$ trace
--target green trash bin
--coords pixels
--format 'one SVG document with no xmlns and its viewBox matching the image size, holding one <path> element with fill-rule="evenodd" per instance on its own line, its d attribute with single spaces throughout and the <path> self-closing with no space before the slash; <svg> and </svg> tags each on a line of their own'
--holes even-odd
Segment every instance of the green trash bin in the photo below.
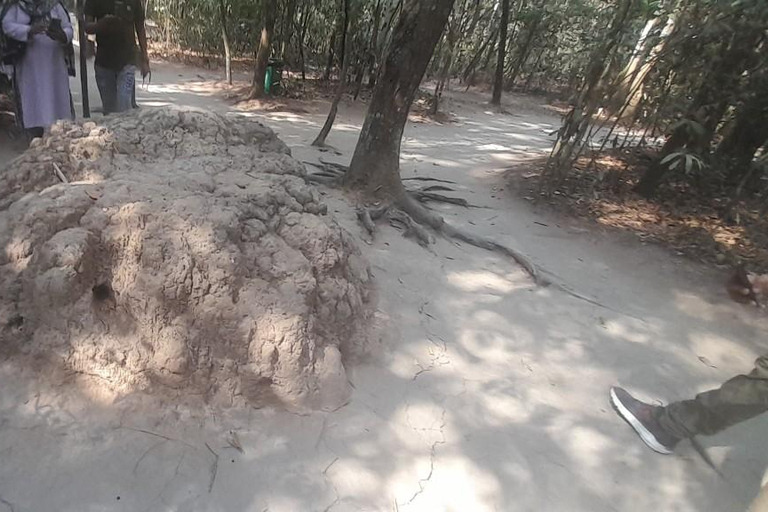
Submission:
<svg viewBox="0 0 768 512">
<path fill-rule="evenodd" d="M 280 87 L 282 79 L 282 72 L 284 67 L 284 63 L 277 59 L 270 59 L 267 68 L 265 75 L 264 89 L 266 94 L 270 94 L 275 89 Z"/>
<path fill-rule="evenodd" d="M 266 94 L 270 94 L 272 83 L 274 68 L 271 63 L 267 68 L 265 76 L 264 89 Z"/>
</svg>

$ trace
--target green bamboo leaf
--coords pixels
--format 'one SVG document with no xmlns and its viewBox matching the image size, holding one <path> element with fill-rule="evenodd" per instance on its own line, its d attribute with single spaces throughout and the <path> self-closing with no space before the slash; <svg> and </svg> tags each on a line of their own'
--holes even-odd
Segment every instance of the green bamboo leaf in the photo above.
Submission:
<svg viewBox="0 0 768 512">
<path fill-rule="evenodd" d="M 675 158 L 679 154 L 677 153 L 671 153 L 662 159 L 660 163 L 663 165 L 666 164 Z"/>
</svg>

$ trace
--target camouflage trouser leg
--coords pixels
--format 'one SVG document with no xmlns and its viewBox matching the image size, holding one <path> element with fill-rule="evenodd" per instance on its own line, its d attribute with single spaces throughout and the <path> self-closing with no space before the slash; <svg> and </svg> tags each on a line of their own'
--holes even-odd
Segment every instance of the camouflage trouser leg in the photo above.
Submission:
<svg viewBox="0 0 768 512">
<path fill-rule="evenodd" d="M 763 486 L 759 494 L 755 500 L 752 504 L 748 512 L 768 512 L 768 483 L 763 485 Z"/>
<path fill-rule="evenodd" d="M 695 399 L 672 403 L 660 410 L 658 419 L 663 428 L 680 438 L 689 438 L 700 434 L 711 435 L 768 411 L 768 354 L 757 359 L 754 370 L 747 375 L 741 375 L 728 380 L 718 389 L 699 394 Z"/>
</svg>

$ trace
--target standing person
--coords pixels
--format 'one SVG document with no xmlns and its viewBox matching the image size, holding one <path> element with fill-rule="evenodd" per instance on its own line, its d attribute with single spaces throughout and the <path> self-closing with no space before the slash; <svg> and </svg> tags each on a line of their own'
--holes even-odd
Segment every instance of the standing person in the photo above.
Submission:
<svg viewBox="0 0 768 512">
<path fill-rule="evenodd" d="M 127 111 L 133 107 L 133 99 L 135 84 L 135 74 L 137 64 L 143 78 L 150 72 L 145 25 L 145 14 L 141 0 L 87 0 L 85 7 L 87 22 L 85 27 L 87 34 L 95 34 L 97 43 L 95 65 L 96 81 L 102 101 L 104 114 Z M 136 47 L 136 36 L 139 43 L 139 53 Z"/>
<path fill-rule="evenodd" d="M 68 13 L 59 0 L 17 0 L 6 3 L 2 11 L 2 31 L 5 36 L 16 42 L 17 49 L 12 64 L 17 116 L 17 120 L 32 138 L 42 136 L 46 127 L 61 119 L 73 119 L 74 115 L 69 86 L 69 72 L 67 62 L 67 49 L 72 40 L 73 32 Z"/>
</svg>

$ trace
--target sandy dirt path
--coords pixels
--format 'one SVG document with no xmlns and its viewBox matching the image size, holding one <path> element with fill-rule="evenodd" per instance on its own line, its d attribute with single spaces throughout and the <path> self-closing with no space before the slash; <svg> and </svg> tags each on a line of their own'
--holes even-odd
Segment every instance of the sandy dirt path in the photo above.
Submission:
<svg viewBox="0 0 768 512">
<path fill-rule="evenodd" d="M 80 392 L 35 380 L 31 370 L 0 363 L 0 511 L 340 511 L 363 510 L 476 511 L 742 511 L 756 493 L 768 463 L 767 416 L 703 441 L 724 477 L 716 475 L 687 444 L 673 457 L 659 457 L 643 447 L 607 405 L 608 386 L 619 382 L 649 399 L 688 397 L 750 367 L 755 356 L 766 349 L 767 318 L 758 312 L 729 303 L 722 290 L 722 275 L 630 238 L 539 212 L 504 189 L 503 168 L 546 148 L 558 118 L 527 98 L 507 98 L 509 115 L 489 111 L 478 94 L 454 94 L 447 107 L 457 116 L 454 124 L 409 123 L 403 145 L 403 177 L 428 176 L 456 181 L 460 196 L 483 208 L 438 207 L 449 220 L 518 247 L 577 290 L 609 306 L 605 309 L 549 289 L 537 289 L 516 264 L 494 254 L 441 239 L 428 252 L 384 225 L 374 241 L 361 242 L 379 284 L 379 313 L 389 327 L 382 335 L 382 354 L 350 371 L 355 393 L 349 404 L 335 412 L 301 416 L 270 410 L 199 410 L 138 397 L 112 403 L 85 385 Z M 310 104 L 306 113 L 246 113 L 270 124 L 302 160 L 349 161 L 362 120 L 363 106 L 345 104 L 328 141 L 341 151 L 340 157 L 308 147 L 324 120 L 323 104 Z M 213 74 L 172 66 L 158 67 L 149 90 L 139 92 L 144 106 L 177 103 L 231 110 L 206 84 Z M 365 241 L 352 210 L 339 191 L 322 189 L 341 223 Z M 245 453 L 230 448 L 226 440 L 235 430 Z"/>
</svg>

